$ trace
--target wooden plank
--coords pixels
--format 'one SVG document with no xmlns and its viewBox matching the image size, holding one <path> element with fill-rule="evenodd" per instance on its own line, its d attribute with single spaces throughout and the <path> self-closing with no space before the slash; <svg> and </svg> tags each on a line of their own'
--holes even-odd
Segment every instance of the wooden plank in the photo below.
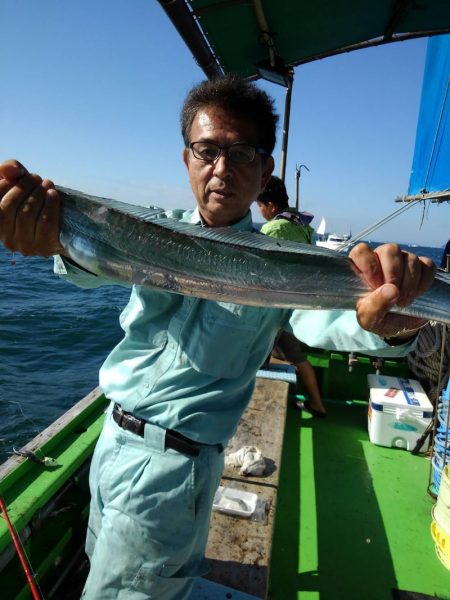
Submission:
<svg viewBox="0 0 450 600">
<path fill-rule="evenodd" d="M 252 398 L 240 421 L 237 431 L 231 440 L 226 451 L 228 454 L 238 450 L 244 446 L 256 446 L 260 449 L 268 464 L 265 474 L 261 477 L 251 477 L 252 483 L 270 484 L 278 485 L 278 471 L 281 458 L 281 454 L 284 432 L 289 384 L 283 381 L 258 378 Z M 237 468 L 227 467 L 224 472 L 224 477 L 248 481 L 248 477 L 240 476 Z"/>
<path fill-rule="evenodd" d="M 257 494 L 260 501 L 266 503 L 266 517 L 263 522 L 232 516 L 214 511 L 211 522 L 209 539 L 206 554 L 211 569 L 207 578 L 218 583 L 260 598 L 266 598 L 267 590 L 274 521 L 278 488 L 279 472 L 286 414 L 289 384 L 283 381 L 264 379 L 257 379 L 255 390 L 250 403 L 241 419 L 238 429 L 227 449 L 227 453 L 233 452 L 244 446 L 257 446 L 262 452 L 267 464 L 266 472 L 261 477 L 246 477 L 239 474 L 238 468 L 226 467 L 221 484 Z"/>
</svg>

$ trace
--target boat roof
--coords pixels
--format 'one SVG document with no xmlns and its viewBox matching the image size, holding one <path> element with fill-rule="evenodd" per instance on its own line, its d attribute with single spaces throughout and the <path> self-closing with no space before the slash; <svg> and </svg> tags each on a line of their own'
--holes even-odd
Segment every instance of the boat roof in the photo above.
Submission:
<svg viewBox="0 0 450 600">
<path fill-rule="evenodd" d="M 208 77 L 225 73 L 235 73 L 248 78 L 263 77 L 282 84 L 283 79 L 277 81 L 270 78 L 299 65 L 330 56 L 362 48 L 420 37 L 450 32 L 450 3 L 446 0 L 282 0 L 184 0 L 158 0 L 193 53 L 199 65 Z"/>
</svg>

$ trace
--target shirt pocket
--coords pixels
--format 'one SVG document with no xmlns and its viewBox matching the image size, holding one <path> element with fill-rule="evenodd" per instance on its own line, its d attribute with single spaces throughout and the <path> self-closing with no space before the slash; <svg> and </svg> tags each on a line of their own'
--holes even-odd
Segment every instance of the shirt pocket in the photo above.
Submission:
<svg viewBox="0 0 450 600">
<path fill-rule="evenodd" d="M 261 309 L 258 308 L 227 303 L 200 301 L 194 314 L 191 315 L 192 321 L 185 324 L 181 338 L 181 348 L 193 368 L 199 372 L 219 378 L 231 378 L 240 377 L 247 367 L 250 349 L 254 343 L 255 337 L 261 322 Z"/>
</svg>

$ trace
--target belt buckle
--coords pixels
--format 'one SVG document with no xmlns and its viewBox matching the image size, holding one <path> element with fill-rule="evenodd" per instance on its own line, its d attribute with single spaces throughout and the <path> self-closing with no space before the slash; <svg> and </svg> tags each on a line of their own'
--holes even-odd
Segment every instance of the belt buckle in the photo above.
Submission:
<svg viewBox="0 0 450 600">
<path fill-rule="evenodd" d="M 119 427 L 123 427 L 124 413 L 121 407 L 116 403 L 113 408 L 113 413 L 114 419 L 119 426 Z"/>
<path fill-rule="evenodd" d="M 126 414 L 128 415 L 124 415 L 124 419 L 127 425 L 127 429 L 137 435 L 141 435 L 140 430 L 142 421 L 131 414 Z"/>
<path fill-rule="evenodd" d="M 130 414 L 125 412 L 117 403 L 114 408 L 115 418 L 116 422 L 122 429 L 136 433 L 139 426 L 139 420 L 134 417 L 134 416 Z"/>
</svg>

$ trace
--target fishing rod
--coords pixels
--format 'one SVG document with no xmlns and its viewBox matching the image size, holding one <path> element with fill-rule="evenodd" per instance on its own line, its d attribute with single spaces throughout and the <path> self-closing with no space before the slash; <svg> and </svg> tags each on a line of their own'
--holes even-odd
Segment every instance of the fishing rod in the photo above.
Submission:
<svg viewBox="0 0 450 600">
<path fill-rule="evenodd" d="M 44 600 L 38 590 L 36 581 L 22 549 L 20 540 L 15 532 L 11 522 L 4 502 L 2 497 L 0 497 L 0 507 L 4 515 L 7 526 L 12 539 L 24 572 L 34 600 Z"/>
</svg>

